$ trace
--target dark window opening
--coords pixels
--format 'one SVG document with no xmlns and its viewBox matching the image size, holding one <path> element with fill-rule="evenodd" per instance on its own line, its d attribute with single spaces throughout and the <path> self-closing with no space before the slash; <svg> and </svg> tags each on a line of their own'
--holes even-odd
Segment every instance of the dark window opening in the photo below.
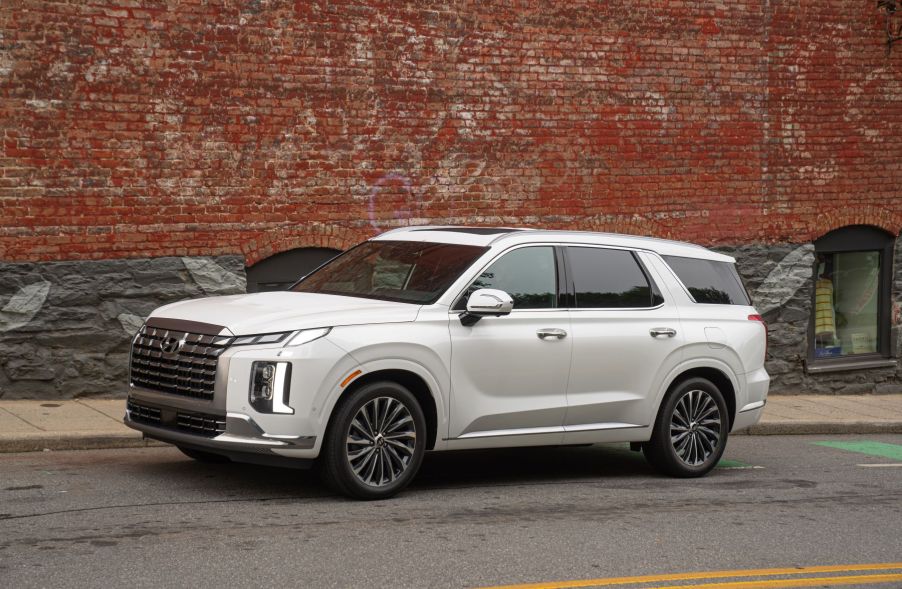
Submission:
<svg viewBox="0 0 902 589">
<path fill-rule="evenodd" d="M 276 254 L 257 263 L 246 269 L 248 293 L 270 291 L 285 290 L 302 277 L 311 272 L 327 261 L 340 254 L 339 250 L 324 248 L 298 248 Z"/>
<path fill-rule="evenodd" d="M 892 253 L 893 236 L 877 228 L 868 226 L 852 226 L 832 231 L 815 242 L 816 257 L 813 314 L 811 322 L 809 356 L 813 361 L 889 356 Z"/>
</svg>

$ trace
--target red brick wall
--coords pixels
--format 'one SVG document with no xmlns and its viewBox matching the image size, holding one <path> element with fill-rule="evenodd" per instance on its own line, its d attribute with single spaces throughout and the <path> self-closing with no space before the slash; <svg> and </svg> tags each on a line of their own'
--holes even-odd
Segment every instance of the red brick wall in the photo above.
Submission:
<svg viewBox="0 0 902 589">
<path fill-rule="evenodd" d="M 463 1 L 459 2 L 142 2 L 138 0 L 50 2 L 8 0 L 0 6 L 0 259 L 15 261 L 245 253 L 249 262 L 300 244 L 342 247 L 389 226 L 411 222 L 535 225 L 616 230 L 670 236 L 708 244 L 810 240 L 836 226 L 864 221 L 898 233 L 902 226 L 902 42 L 887 56 L 883 18 L 871 0 L 618 2 Z"/>
</svg>

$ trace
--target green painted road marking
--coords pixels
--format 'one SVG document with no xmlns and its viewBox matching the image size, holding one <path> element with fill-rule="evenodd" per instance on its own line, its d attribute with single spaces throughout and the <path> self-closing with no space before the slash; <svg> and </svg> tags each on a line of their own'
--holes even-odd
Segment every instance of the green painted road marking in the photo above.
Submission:
<svg viewBox="0 0 902 589">
<path fill-rule="evenodd" d="M 755 468 L 751 465 L 741 461 L 728 459 L 721 459 L 716 466 L 716 468 L 723 469 L 746 469 Z"/>
<path fill-rule="evenodd" d="M 851 442 L 831 441 L 813 442 L 816 445 L 833 448 L 896 460 L 902 462 L 902 445 L 893 444 L 869 441 L 864 441 Z"/>
<path fill-rule="evenodd" d="M 600 445 L 613 453 L 637 459 L 644 459 L 642 452 L 635 452 L 630 450 L 629 443 L 604 443 Z M 715 468 L 722 469 L 762 469 L 763 467 L 753 465 L 737 460 L 725 459 L 721 459 L 718 463 Z"/>
</svg>

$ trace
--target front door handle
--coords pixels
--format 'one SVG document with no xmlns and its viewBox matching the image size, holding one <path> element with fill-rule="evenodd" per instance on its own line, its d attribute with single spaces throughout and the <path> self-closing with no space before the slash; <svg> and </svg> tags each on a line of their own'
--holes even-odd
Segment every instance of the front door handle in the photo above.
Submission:
<svg viewBox="0 0 902 589">
<path fill-rule="evenodd" d="M 550 328 L 545 328 L 537 330 L 537 336 L 541 339 L 556 338 L 560 340 L 566 337 L 567 333 L 564 329 Z"/>
<path fill-rule="evenodd" d="M 660 336 L 665 335 L 669 337 L 673 337 L 677 334 L 676 330 L 672 328 L 659 327 L 657 328 L 652 328 L 649 332 L 652 337 L 656 337 Z"/>
</svg>

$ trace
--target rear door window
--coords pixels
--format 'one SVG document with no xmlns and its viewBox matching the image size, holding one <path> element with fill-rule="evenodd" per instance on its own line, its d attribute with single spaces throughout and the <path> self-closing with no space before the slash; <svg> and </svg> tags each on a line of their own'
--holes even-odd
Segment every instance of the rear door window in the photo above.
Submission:
<svg viewBox="0 0 902 589">
<path fill-rule="evenodd" d="M 651 283 L 631 251 L 612 249 L 568 246 L 567 252 L 575 293 L 575 308 L 645 308 L 659 305 L 663 300 Z"/>
<path fill-rule="evenodd" d="M 751 302 L 733 263 L 701 259 L 672 256 L 663 256 L 665 260 L 674 271 L 697 303 L 710 304 L 728 304 L 748 306 Z"/>
</svg>

